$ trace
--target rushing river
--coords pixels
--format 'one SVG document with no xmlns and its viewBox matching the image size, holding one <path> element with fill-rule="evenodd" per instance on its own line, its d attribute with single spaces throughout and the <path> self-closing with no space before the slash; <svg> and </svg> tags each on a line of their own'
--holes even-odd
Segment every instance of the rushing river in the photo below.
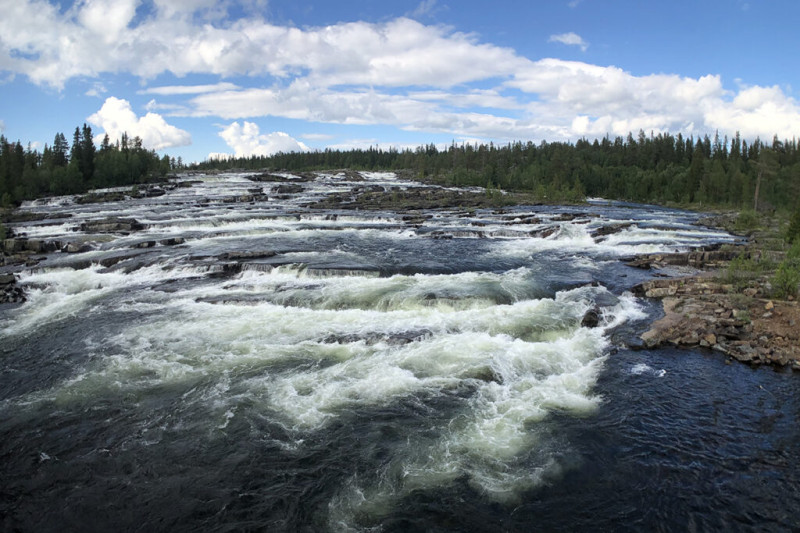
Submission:
<svg viewBox="0 0 800 533">
<path fill-rule="evenodd" d="M 311 209 L 309 203 L 353 187 L 406 187 L 394 174 L 366 173 L 365 183 L 343 174 L 322 174 L 274 196 L 271 183 L 254 183 L 242 175 L 194 176 L 190 187 L 173 187 L 162 196 L 79 206 L 69 196 L 24 206 L 28 212 L 73 214 L 70 218 L 20 224 L 13 229 L 31 238 L 90 244 L 82 253 L 55 253 L 18 275 L 29 300 L 0 310 L 0 523 L 6 531 L 788 531 L 800 528 L 800 382 L 792 373 L 727 364 L 720 354 L 696 351 L 629 349 L 659 308 L 626 292 L 652 273 L 625 266 L 622 259 L 638 253 L 681 250 L 734 240 L 729 235 L 695 225 L 698 215 L 674 210 L 597 202 L 588 206 L 426 211 L 419 213 Z M 79 231 L 82 223 L 112 216 L 135 218 L 145 228 L 128 234 Z M 597 327 L 581 326 L 588 311 L 598 316 Z M 269 199 L 246 200 L 263 188 Z M 598 230 L 616 225 L 617 231 L 603 236 Z"/>
</svg>

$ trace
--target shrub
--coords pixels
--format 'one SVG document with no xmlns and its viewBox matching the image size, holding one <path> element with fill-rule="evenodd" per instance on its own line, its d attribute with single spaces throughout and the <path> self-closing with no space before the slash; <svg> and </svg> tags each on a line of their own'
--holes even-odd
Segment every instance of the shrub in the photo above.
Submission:
<svg viewBox="0 0 800 533">
<path fill-rule="evenodd" d="M 757 229 L 759 225 L 759 218 L 755 211 L 749 210 L 744 210 L 738 215 L 734 225 L 736 231 L 741 232 L 748 232 Z"/>
<path fill-rule="evenodd" d="M 796 296 L 798 291 L 798 285 L 800 285 L 800 266 L 792 265 L 791 261 L 787 259 L 780 264 L 776 273 L 771 282 L 773 289 L 773 295 L 778 298 L 784 299 L 790 296 Z"/>
<path fill-rule="evenodd" d="M 734 286 L 735 290 L 739 291 L 747 287 L 750 281 L 769 271 L 774 267 L 774 263 L 768 259 L 754 259 L 744 255 L 740 255 L 731 260 L 722 277 L 723 282 Z"/>
<path fill-rule="evenodd" d="M 787 231 L 786 240 L 790 243 L 800 242 L 800 207 L 795 212 L 790 220 L 790 223 Z"/>
</svg>

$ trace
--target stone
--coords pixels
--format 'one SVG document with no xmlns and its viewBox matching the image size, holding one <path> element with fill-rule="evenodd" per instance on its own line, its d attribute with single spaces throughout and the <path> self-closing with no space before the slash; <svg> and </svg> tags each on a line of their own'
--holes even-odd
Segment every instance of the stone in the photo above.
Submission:
<svg viewBox="0 0 800 533">
<path fill-rule="evenodd" d="M 600 310 L 595 307 L 595 308 L 588 310 L 585 314 L 581 322 L 581 327 L 594 328 L 598 326 L 600 321 Z"/>
<path fill-rule="evenodd" d="M 87 252 L 93 250 L 93 246 L 91 244 L 82 242 L 68 242 L 61 248 L 62 253 L 82 253 Z"/>
<path fill-rule="evenodd" d="M 747 288 L 743 290 L 743 294 L 746 296 L 751 297 L 755 297 L 759 291 L 755 288 Z"/>
<path fill-rule="evenodd" d="M 770 310 L 774 309 L 774 304 L 772 301 L 768 301 L 765 305 L 764 308 L 769 311 Z"/>
<path fill-rule="evenodd" d="M 709 333 L 703 336 L 703 340 L 709 345 L 713 346 L 713 345 L 717 344 L 717 338 L 715 334 L 713 333 Z"/>
<path fill-rule="evenodd" d="M 144 229 L 144 225 L 132 218 L 113 217 L 109 217 L 104 219 L 92 221 L 88 221 L 80 225 L 81 231 L 92 233 L 127 233 Z"/>
<path fill-rule="evenodd" d="M 668 287 L 650 289 L 645 292 L 645 296 L 651 298 L 662 298 L 666 296 L 674 296 L 677 292 L 677 287 L 673 286 Z"/>
</svg>

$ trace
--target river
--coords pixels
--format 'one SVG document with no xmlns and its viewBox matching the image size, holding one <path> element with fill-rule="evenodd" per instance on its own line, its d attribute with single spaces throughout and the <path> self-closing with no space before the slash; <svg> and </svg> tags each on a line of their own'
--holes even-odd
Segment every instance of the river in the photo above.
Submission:
<svg viewBox="0 0 800 533">
<path fill-rule="evenodd" d="M 0 524 L 7 531 L 790 531 L 800 527 L 800 381 L 794 373 L 727 363 L 722 355 L 706 351 L 636 349 L 638 336 L 659 313 L 658 306 L 626 291 L 654 273 L 625 266 L 622 259 L 638 253 L 681 250 L 736 240 L 732 235 L 695 225 L 700 215 L 676 210 L 599 201 L 572 207 L 519 206 L 500 209 L 434 209 L 418 213 L 310 208 L 309 203 L 359 187 L 403 190 L 412 185 L 389 173 L 319 173 L 310 181 L 284 173 L 284 192 L 240 174 L 185 176 L 159 196 L 79 206 L 70 196 L 25 204 L 23 210 L 43 214 L 70 213 L 72 217 L 16 224 L 15 233 L 38 239 L 87 244 L 81 253 L 53 253 L 17 275 L 28 302 L 0 309 Z M 135 218 L 144 229 L 108 233 L 86 224 L 111 217 Z M 598 318 L 597 328 L 581 324 L 588 311 Z"/>
</svg>

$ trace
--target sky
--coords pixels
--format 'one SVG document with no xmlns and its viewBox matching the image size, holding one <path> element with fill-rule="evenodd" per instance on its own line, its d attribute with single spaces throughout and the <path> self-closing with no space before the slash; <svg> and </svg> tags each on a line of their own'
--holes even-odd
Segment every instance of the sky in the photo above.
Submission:
<svg viewBox="0 0 800 533">
<path fill-rule="evenodd" d="M 319 1 L 291 0 L 0 0 L 0 134 L 40 150 L 60 132 L 70 141 L 75 127 L 88 123 L 98 144 L 106 133 L 114 141 L 124 132 L 142 138 L 144 146 L 188 163 L 212 157 L 262 155 L 291 151 L 380 147 L 401 149 L 426 144 L 568 141 L 654 133 L 733 136 L 790 139 L 800 134 L 800 70 L 798 66 L 800 3 L 795 0 L 540 0 L 524 2 L 359 0 Z"/>
</svg>

